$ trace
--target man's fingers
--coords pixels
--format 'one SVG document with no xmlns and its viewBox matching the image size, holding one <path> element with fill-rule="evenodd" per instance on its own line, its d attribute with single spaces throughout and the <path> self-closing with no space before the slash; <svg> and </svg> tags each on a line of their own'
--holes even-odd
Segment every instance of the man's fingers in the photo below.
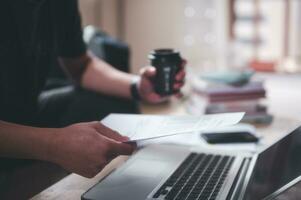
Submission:
<svg viewBox="0 0 301 200">
<path fill-rule="evenodd" d="M 110 147 L 110 152 L 109 150 L 110 155 L 116 156 L 121 155 L 129 155 L 133 153 L 136 148 L 136 146 L 131 144 L 128 144 L 112 141 L 109 143 Z"/>
<path fill-rule="evenodd" d="M 182 92 L 178 91 L 180 92 L 175 93 L 174 95 L 175 97 L 180 99 L 181 98 L 184 96 Z"/>
<path fill-rule="evenodd" d="M 179 71 L 176 75 L 175 79 L 177 80 L 175 81 L 181 81 L 185 78 L 186 74 L 187 73 L 183 70 Z"/>
<path fill-rule="evenodd" d="M 161 96 L 155 93 L 153 93 L 149 95 L 149 100 L 150 98 L 151 102 L 156 103 L 158 103 L 166 101 L 168 98 L 168 96 Z"/>
<path fill-rule="evenodd" d="M 124 142 L 128 141 L 129 138 L 124 136 L 123 136 L 117 132 L 107 127 L 101 123 L 100 122 L 96 122 L 94 125 L 94 127 L 96 130 L 96 131 L 105 136 L 108 138 L 110 138 L 117 141 Z"/>
<path fill-rule="evenodd" d="M 187 60 L 183 59 L 182 60 L 182 64 L 181 62 L 180 69 L 178 70 L 183 70 L 185 67 L 187 63 Z"/>
<path fill-rule="evenodd" d="M 140 74 L 145 77 L 149 79 L 153 78 L 156 74 L 156 70 L 155 67 L 151 66 L 147 66 L 149 67 L 145 67 L 140 70 Z M 187 62 L 187 61 L 183 59 L 179 69 L 175 78 L 175 79 L 179 81 L 183 79 L 184 78 L 186 74 L 184 69 Z"/>
<path fill-rule="evenodd" d="M 145 77 L 148 78 L 152 78 L 154 77 L 156 73 L 156 69 L 154 67 L 150 66 L 151 67 L 145 67 L 141 69 L 140 74 Z"/>
<path fill-rule="evenodd" d="M 173 87 L 175 91 L 176 90 L 180 90 L 184 85 L 184 82 L 179 82 L 175 83 Z"/>
</svg>

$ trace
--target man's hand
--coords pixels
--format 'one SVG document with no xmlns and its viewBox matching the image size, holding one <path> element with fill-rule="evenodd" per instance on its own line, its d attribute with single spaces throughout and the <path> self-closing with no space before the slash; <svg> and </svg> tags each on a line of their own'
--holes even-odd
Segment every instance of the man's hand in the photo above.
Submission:
<svg viewBox="0 0 301 200">
<path fill-rule="evenodd" d="M 52 146 L 55 148 L 53 152 L 54 162 L 60 165 L 64 168 L 70 171 L 89 178 L 93 177 L 101 171 L 111 160 L 120 155 L 128 155 L 134 152 L 135 147 L 131 145 L 122 143 L 122 141 L 126 141 L 128 138 L 122 136 L 116 132 L 110 129 L 98 122 L 90 122 L 88 123 L 81 123 L 72 125 L 64 128 L 59 129 L 56 135 L 55 144 Z"/>
<path fill-rule="evenodd" d="M 150 66 L 151 67 L 147 67 L 143 68 L 140 72 L 141 76 L 141 78 L 138 84 L 138 91 L 140 96 L 143 101 L 150 103 L 159 103 L 167 100 L 169 97 L 165 96 L 163 97 L 156 93 L 154 89 L 154 85 L 153 81 L 156 74 L 156 70 L 154 67 Z M 182 97 L 180 90 L 183 87 L 185 79 L 185 72 L 184 67 L 185 69 L 186 61 L 184 60 L 183 59 L 181 67 L 179 71 L 176 75 L 175 78 L 175 82 L 173 87 L 175 91 L 179 91 L 174 94 L 178 98 Z"/>
</svg>

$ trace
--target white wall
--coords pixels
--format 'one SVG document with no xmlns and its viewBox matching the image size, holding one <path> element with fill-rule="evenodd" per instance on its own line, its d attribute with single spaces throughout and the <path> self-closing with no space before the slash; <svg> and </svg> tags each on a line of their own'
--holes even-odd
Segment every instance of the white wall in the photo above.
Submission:
<svg viewBox="0 0 301 200">
<path fill-rule="evenodd" d="M 138 72 L 139 68 L 148 64 L 147 55 L 152 49 L 165 47 L 180 48 L 183 36 L 184 16 L 183 18 L 184 0 L 124 0 L 124 17 L 123 21 L 124 25 L 123 38 L 130 44 L 132 51 L 132 72 Z"/>
<path fill-rule="evenodd" d="M 227 9 L 228 1 L 212 0 L 127 0 L 123 0 L 124 17 L 123 21 L 124 27 L 123 38 L 132 46 L 132 71 L 135 72 L 139 71 L 139 68 L 148 64 L 147 55 L 152 49 L 168 47 L 179 49 L 181 53 L 189 62 L 189 67 L 195 72 L 204 69 L 203 63 L 208 63 L 209 51 L 209 46 L 214 47 L 216 56 L 220 56 L 225 53 L 223 47 L 225 47 L 228 34 L 228 27 Z M 187 16 L 187 8 L 195 9 L 195 17 Z M 205 35 L 216 39 L 210 44 L 205 43 Z M 187 44 L 187 36 L 193 37 L 193 44 Z M 216 63 L 213 67 L 219 68 L 226 63 Z M 212 60 L 219 60 L 223 61 L 223 58 L 213 58 Z M 207 31 L 210 26 L 214 27 L 212 31 Z M 211 20 L 209 15 L 208 17 L 209 12 L 214 16 Z"/>
<path fill-rule="evenodd" d="M 120 31 L 118 26 L 119 22 L 118 7 L 119 0 L 79 0 L 79 4 L 82 17 L 82 22 L 83 26 L 89 25 L 93 25 L 99 27 L 104 30 L 111 35 L 115 37 L 118 37 Z"/>
<path fill-rule="evenodd" d="M 209 29 L 208 24 L 214 27 L 210 34 L 217 34 L 212 38 L 217 38 L 215 43 L 210 45 L 219 50 L 218 54 L 225 53 L 221 46 L 221 40 L 224 40 L 228 32 L 226 22 L 227 17 L 225 12 L 227 4 L 223 1 L 215 0 L 127 0 L 80 0 L 81 6 L 83 13 L 83 24 L 89 24 L 91 23 L 100 27 L 112 35 L 119 37 L 128 43 L 131 47 L 132 59 L 131 67 L 133 72 L 137 73 L 141 67 L 148 65 L 148 61 L 147 56 L 150 51 L 157 48 L 175 48 L 180 50 L 183 56 L 189 60 L 190 66 L 196 68 L 201 67 L 197 64 L 207 63 L 209 51 L 209 45 L 205 43 L 203 33 Z M 208 21 L 204 23 L 206 19 L 206 8 L 211 8 L 213 7 L 216 13 L 218 23 L 214 24 Z M 185 8 L 189 6 L 196 9 L 196 16 L 191 18 L 185 17 Z M 188 45 L 184 42 L 187 35 L 193 35 L 195 38 L 195 45 Z M 221 60 L 215 58 L 212 60 Z M 219 62 L 217 65 L 221 65 Z"/>
<path fill-rule="evenodd" d="M 121 38 L 131 45 L 132 55 L 132 71 L 137 73 L 141 67 L 148 64 L 147 55 L 151 49 L 167 47 L 180 49 L 183 54 L 190 62 L 190 66 L 201 69 L 212 68 L 212 67 L 219 68 L 228 63 L 223 61 L 222 54 L 227 54 L 228 49 L 224 49 L 227 47 L 228 20 L 227 5 L 228 1 L 224 0 L 125 0 L 79 0 L 81 8 L 84 25 L 91 24 L 98 26 L 113 36 Z M 217 15 L 216 31 L 217 33 L 215 37 L 217 42 L 213 45 L 220 58 L 207 58 L 211 51 L 208 45 L 201 42 L 204 38 L 201 33 L 208 29 L 208 25 L 204 25 L 202 21 L 206 12 L 201 9 L 211 4 L 214 5 Z M 271 18 L 275 25 L 267 35 L 274 35 L 265 46 L 270 48 L 263 48 L 262 56 L 269 59 L 272 55 L 278 57 L 282 50 L 282 31 L 276 31 L 277 27 L 283 25 L 280 19 L 284 17 L 279 16 Z M 298 35 L 299 29 L 294 25 L 300 23 L 299 16 L 300 1 L 292 0 L 291 9 L 294 15 L 295 21 L 291 20 L 291 28 L 290 32 L 291 36 L 289 54 L 292 58 L 297 59 L 301 62 L 300 49 L 298 44 L 299 39 Z M 271 1 L 266 0 L 265 13 L 275 15 L 281 10 L 283 10 L 283 0 Z M 196 18 L 190 18 L 184 16 L 184 11 L 187 6 L 194 8 L 198 11 Z M 194 41 L 195 45 L 185 45 L 184 42 L 188 35 L 195 35 Z M 209 59 L 215 61 L 219 60 L 224 62 L 219 63 L 213 62 L 209 65 Z M 270 10 L 270 5 L 272 1 L 273 6 L 272 12 Z M 273 40 L 277 37 L 280 39 Z"/>
</svg>

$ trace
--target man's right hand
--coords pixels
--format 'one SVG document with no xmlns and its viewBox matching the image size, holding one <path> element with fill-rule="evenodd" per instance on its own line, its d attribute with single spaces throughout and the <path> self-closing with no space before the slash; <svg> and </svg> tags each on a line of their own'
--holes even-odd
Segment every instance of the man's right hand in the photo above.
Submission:
<svg viewBox="0 0 301 200">
<path fill-rule="evenodd" d="M 59 129 L 55 134 L 54 142 L 50 148 L 51 156 L 50 160 L 58 164 L 67 170 L 89 178 L 93 177 L 101 171 L 111 160 L 120 155 L 127 155 L 132 154 L 135 149 L 135 146 L 122 143 L 122 141 L 126 141 L 128 138 L 121 136 L 121 135 L 98 122 L 90 122 L 86 123 L 80 123 Z"/>
</svg>

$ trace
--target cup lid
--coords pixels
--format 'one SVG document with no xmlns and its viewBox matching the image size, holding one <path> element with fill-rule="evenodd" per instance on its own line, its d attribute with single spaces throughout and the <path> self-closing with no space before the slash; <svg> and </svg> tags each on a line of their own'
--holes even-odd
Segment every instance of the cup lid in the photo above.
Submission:
<svg viewBox="0 0 301 200">
<path fill-rule="evenodd" d="M 180 57 L 180 55 L 179 51 L 174 49 L 168 48 L 164 48 L 160 49 L 156 49 L 150 52 L 149 57 L 148 55 L 149 59 L 155 59 L 153 58 L 164 56 L 164 57 L 169 56 L 175 56 Z"/>
</svg>

